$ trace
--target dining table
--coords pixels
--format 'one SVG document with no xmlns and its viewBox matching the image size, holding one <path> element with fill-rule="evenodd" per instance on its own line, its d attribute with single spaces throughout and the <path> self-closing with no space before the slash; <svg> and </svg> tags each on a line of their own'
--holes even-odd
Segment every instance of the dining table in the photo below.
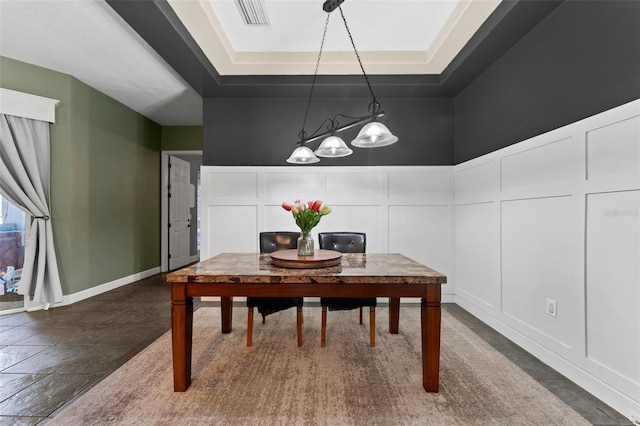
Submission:
<svg viewBox="0 0 640 426">
<path fill-rule="evenodd" d="M 441 322 L 441 286 L 448 280 L 445 275 L 399 253 L 340 253 L 338 261 L 314 263 L 314 258 L 320 260 L 337 254 L 329 250 L 315 250 L 313 257 L 300 256 L 292 252 L 292 263 L 274 262 L 271 254 L 245 253 L 222 253 L 168 274 L 166 279 L 171 285 L 171 319 L 174 392 L 185 392 L 191 384 L 191 376 L 194 297 L 220 296 L 221 325 L 222 333 L 231 333 L 232 327 L 233 297 L 386 297 L 389 301 L 389 333 L 399 334 L 400 298 L 420 298 L 421 321 L 422 379 L 424 389 L 428 392 L 438 392 L 439 386 L 440 336 Z"/>
</svg>

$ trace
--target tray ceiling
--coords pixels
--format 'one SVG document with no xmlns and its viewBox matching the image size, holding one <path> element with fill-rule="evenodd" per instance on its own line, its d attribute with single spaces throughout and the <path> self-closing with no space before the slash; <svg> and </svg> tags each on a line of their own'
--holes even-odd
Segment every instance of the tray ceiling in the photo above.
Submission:
<svg viewBox="0 0 640 426">
<path fill-rule="evenodd" d="M 0 55 L 70 75 L 162 125 L 202 125 L 203 97 L 305 97 L 313 74 L 326 14 L 321 8 L 322 0 L 242 0 L 262 2 L 269 22 L 268 26 L 250 26 L 243 23 L 236 0 L 0 0 Z M 379 96 L 454 96 L 563 1 L 435 0 L 346 0 L 342 6 L 357 47 Z M 342 96 L 362 89 L 363 81 L 338 11 L 333 11 L 319 73 L 317 88 L 319 96 Z"/>
<path fill-rule="evenodd" d="M 171 7 L 220 75 L 298 75 L 313 74 L 327 16 L 320 1 L 251 0 L 248 7 L 259 7 L 268 24 L 248 25 L 242 18 L 242 4 L 249 0 L 168 0 Z M 392 2 L 379 0 L 347 0 L 341 6 L 357 48 L 369 74 L 439 74 L 444 70 L 500 3 L 500 0 L 397 0 Z M 361 74 L 339 10 L 329 13 L 329 21 L 319 74 Z"/>
</svg>

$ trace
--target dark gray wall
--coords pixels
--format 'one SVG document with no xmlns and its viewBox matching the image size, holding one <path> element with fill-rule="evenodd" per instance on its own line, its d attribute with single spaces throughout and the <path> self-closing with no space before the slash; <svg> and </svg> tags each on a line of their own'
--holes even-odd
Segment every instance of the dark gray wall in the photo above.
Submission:
<svg viewBox="0 0 640 426">
<path fill-rule="evenodd" d="M 541 22 L 527 33 L 473 81 L 448 97 L 435 97 L 416 91 L 407 96 L 407 87 L 399 85 L 395 96 L 391 87 L 386 87 L 381 103 L 388 114 L 382 119 L 400 139 L 396 145 L 372 150 L 355 149 L 352 156 L 341 159 L 324 159 L 316 165 L 444 165 L 457 164 L 640 98 L 640 1 L 588 1 L 568 0 L 559 5 L 554 1 Z M 279 98 L 256 95 L 256 98 L 206 98 L 204 102 L 204 165 L 283 165 L 295 146 L 302 123 L 307 98 L 285 96 Z M 353 97 L 353 87 L 337 85 L 343 91 L 330 98 L 314 98 L 306 130 L 311 134 L 325 118 L 340 113 L 357 116 L 365 115 L 369 99 Z M 351 129 L 341 135 L 348 143 L 356 134 L 358 129 Z M 497 43 L 489 37 L 478 43 Z M 539 3 L 527 1 L 522 7 Z"/>
<path fill-rule="evenodd" d="M 294 98 L 282 99 L 265 98 L 229 99 L 217 99 L 209 98 L 204 100 L 204 141 L 203 164 L 223 166 L 287 165 L 286 160 L 295 148 L 302 125 L 307 99 Z M 340 165 L 344 166 L 359 165 L 453 165 L 453 100 L 449 98 L 418 98 L 396 97 L 379 100 L 387 114 L 381 119 L 399 139 L 397 143 L 387 147 L 372 149 L 355 149 L 351 156 L 339 159 L 322 159 L 317 165 L 323 166 Z M 313 98 L 306 128 L 307 133 L 312 133 L 321 125 L 323 120 L 339 113 L 354 116 L 367 115 L 368 98 Z M 341 137 L 348 143 L 355 137 L 362 125 L 341 133 Z M 319 140 L 309 145 L 314 150 L 319 145 Z"/>
<path fill-rule="evenodd" d="M 455 98 L 455 164 L 460 163 L 620 105 L 640 97 L 640 1 L 567 1 L 558 7 Z"/>
</svg>

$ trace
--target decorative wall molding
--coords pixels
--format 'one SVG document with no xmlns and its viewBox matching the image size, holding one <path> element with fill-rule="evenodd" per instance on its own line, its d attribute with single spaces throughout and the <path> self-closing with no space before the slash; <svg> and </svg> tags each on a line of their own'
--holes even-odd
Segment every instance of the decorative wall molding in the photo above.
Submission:
<svg viewBox="0 0 640 426">
<path fill-rule="evenodd" d="M 55 107 L 61 104 L 59 100 L 52 99 L 25 93 L 3 88 L 0 88 L 0 113 L 15 116 L 53 123 L 55 123 Z"/>
<path fill-rule="evenodd" d="M 262 231 L 297 231 L 292 215 L 281 208 L 281 203 L 285 201 L 320 199 L 332 207 L 332 213 L 324 218 L 312 232 L 315 238 L 318 232 L 350 230 L 367 233 L 367 252 L 400 252 L 447 275 L 449 281 L 443 288 L 443 295 L 453 295 L 455 290 L 453 274 L 451 166 L 325 167 L 302 168 L 297 166 L 279 167 L 238 167 L 206 166 L 201 170 L 202 192 L 201 231 L 202 238 L 201 253 L 202 260 L 223 252 L 255 252 L 259 251 L 258 234 Z"/>
<path fill-rule="evenodd" d="M 640 273 L 638 266 L 640 251 L 640 99 L 455 166 L 453 172 L 454 190 L 456 302 L 545 362 L 625 415 L 640 412 Z M 547 299 L 557 302 L 555 317 L 547 313 Z"/>
</svg>

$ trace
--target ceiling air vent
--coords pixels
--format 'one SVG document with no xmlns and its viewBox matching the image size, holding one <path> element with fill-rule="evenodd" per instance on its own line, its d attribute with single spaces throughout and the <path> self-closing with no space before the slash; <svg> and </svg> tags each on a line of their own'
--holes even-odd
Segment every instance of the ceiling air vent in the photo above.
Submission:
<svg viewBox="0 0 640 426">
<path fill-rule="evenodd" d="M 235 0 L 236 5 L 245 24 L 250 25 L 269 25 L 269 21 L 263 0 Z"/>
</svg>

